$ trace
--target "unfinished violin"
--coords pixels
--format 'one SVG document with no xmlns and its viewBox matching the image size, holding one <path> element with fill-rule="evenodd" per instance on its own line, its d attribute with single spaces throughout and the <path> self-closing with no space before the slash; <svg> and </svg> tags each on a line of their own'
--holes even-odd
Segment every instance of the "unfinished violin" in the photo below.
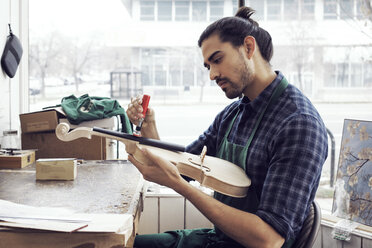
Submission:
<svg viewBox="0 0 372 248">
<path fill-rule="evenodd" d="M 132 155 L 138 161 L 145 164 L 150 162 L 142 153 L 141 148 L 145 148 L 165 159 L 169 161 L 176 166 L 181 174 L 189 177 L 197 181 L 203 186 L 210 188 L 220 193 L 230 196 L 240 198 L 245 197 L 251 182 L 242 168 L 228 161 L 218 158 L 206 155 L 206 146 L 199 156 L 185 152 L 185 147 L 178 145 L 158 140 L 139 137 L 124 133 L 109 130 L 95 127 L 91 128 L 85 127 L 80 127 L 70 131 L 70 126 L 66 123 L 60 123 L 56 128 L 56 136 L 63 141 L 71 141 L 80 138 L 86 138 L 91 139 L 91 136 L 98 136 L 121 141 L 125 144 L 125 148 L 127 153 Z"/>
</svg>

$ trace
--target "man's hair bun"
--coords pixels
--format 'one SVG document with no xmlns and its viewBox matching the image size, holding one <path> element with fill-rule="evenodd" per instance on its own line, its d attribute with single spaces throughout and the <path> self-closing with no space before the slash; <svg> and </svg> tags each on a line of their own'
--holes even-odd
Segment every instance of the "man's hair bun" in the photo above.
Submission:
<svg viewBox="0 0 372 248">
<path fill-rule="evenodd" d="M 255 12 L 255 10 L 249 7 L 245 6 L 243 6 L 238 9 L 235 15 L 235 17 L 238 17 L 244 19 L 248 21 L 252 24 L 258 27 L 259 25 L 256 21 L 251 18 L 251 14 L 252 16 Z"/>
</svg>

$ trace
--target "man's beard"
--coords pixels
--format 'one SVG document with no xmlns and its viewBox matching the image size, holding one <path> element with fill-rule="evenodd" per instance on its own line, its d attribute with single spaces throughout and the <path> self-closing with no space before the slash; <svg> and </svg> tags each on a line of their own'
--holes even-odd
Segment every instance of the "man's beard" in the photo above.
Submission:
<svg viewBox="0 0 372 248">
<path fill-rule="evenodd" d="M 217 79 L 216 81 L 217 85 L 220 80 L 226 81 L 229 85 L 230 86 L 222 90 L 225 92 L 226 97 L 230 98 L 228 99 L 233 99 L 237 97 L 241 97 L 243 93 L 247 86 L 248 85 L 249 85 L 252 80 L 252 73 L 250 68 L 245 64 L 243 59 L 243 63 L 241 68 L 236 72 L 240 74 L 240 83 L 236 83 L 231 81 L 230 79 L 225 77 L 226 78 Z"/>
</svg>

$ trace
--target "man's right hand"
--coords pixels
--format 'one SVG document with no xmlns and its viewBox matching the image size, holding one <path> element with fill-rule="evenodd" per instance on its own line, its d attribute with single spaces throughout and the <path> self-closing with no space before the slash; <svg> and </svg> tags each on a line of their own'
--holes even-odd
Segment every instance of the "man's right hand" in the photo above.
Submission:
<svg viewBox="0 0 372 248">
<path fill-rule="evenodd" d="M 157 131 L 155 125 L 155 112 L 152 108 L 148 107 L 146 115 L 142 125 L 142 129 L 141 131 L 143 135 L 144 137 L 153 138 L 159 139 Z M 134 98 L 131 98 L 131 101 L 128 105 L 128 107 L 126 111 L 127 115 L 130 120 L 134 125 L 138 125 L 139 121 L 139 119 L 143 118 L 143 113 L 142 115 L 143 110 L 142 105 L 142 96 L 138 96 Z"/>
</svg>

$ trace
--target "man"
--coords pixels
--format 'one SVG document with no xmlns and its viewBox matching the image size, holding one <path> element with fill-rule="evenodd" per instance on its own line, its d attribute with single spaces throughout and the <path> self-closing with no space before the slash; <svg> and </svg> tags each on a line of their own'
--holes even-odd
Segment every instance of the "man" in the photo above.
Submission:
<svg viewBox="0 0 372 248">
<path fill-rule="evenodd" d="M 187 152 L 200 154 L 203 146 L 207 146 L 208 155 L 215 156 L 232 162 L 243 168 L 252 181 L 246 198 L 234 198 L 217 193 L 211 197 L 199 191 L 184 180 L 175 166 L 147 150 L 142 151 L 153 163 L 142 164 L 129 155 L 129 160 L 136 166 L 146 179 L 170 187 L 182 195 L 197 207 L 214 225 L 214 229 L 181 230 L 152 235 L 138 235 L 134 247 L 291 247 L 307 215 L 317 189 L 323 164 L 327 156 L 327 133 L 321 118 L 309 100 L 296 88 L 288 83 L 281 73 L 273 71 L 269 63 L 273 52 L 272 42 L 269 33 L 259 27 L 250 17 L 254 12 L 250 7 L 242 7 L 234 17 L 222 18 L 207 27 L 200 37 L 199 42 L 204 59 L 204 65 L 210 72 L 210 79 L 216 81 L 228 98 L 244 97 L 232 103 L 219 113 L 209 128 L 195 141 L 187 147 Z M 155 124 L 154 111 L 150 109 L 143 125 L 142 133 L 148 138 L 159 138 Z M 129 104 L 127 114 L 135 125 L 142 114 L 141 101 L 138 97 Z"/>
</svg>

